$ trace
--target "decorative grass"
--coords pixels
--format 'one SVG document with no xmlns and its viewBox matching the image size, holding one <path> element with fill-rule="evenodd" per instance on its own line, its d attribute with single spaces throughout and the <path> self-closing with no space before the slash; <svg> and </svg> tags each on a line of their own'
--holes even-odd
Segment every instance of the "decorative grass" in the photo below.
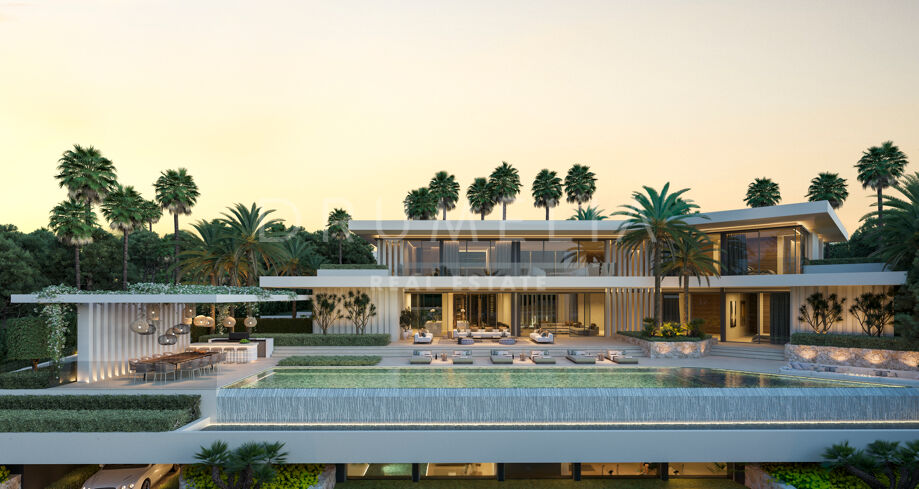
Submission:
<svg viewBox="0 0 919 489">
<path fill-rule="evenodd" d="M 293 356 L 282 359 L 278 364 L 280 366 L 370 366 L 379 364 L 382 360 L 382 356 L 368 355 L 305 355 L 301 356 Z"/>
</svg>

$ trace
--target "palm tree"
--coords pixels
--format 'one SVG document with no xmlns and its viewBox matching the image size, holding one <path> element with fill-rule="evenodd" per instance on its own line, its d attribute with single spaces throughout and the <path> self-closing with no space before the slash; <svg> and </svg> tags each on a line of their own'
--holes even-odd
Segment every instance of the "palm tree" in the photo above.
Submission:
<svg viewBox="0 0 919 489">
<path fill-rule="evenodd" d="M 110 160 L 104 157 L 100 151 L 92 146 L 86 147 L 74 145 L 73 149 L 64 152 L 58 162 L 58 173 L 56 177 L 59 181 L 60 187 L 67 188 L 70 199 L 84 204 L 88 211 L 92 211 L 92 205 L 101 203 L 105 196 L 117 185 L 114 165 Z"/>
<path fill-rule="evenodd" d="M 564 182 L 568 203 L 577 203 L 580 210 L 582 204 L 590 201 L 596 189 L 596 178 L 594 173 L 585 165 L 575 164 L 569 169 Z"/>
<path fill-rule="evenodd" d="M 177 285 L 179 269 L 178 265 L 179 245 L 179 214 L 187 215 L 191 213 L 191 208 L 195 205 L 200 192 L 192 177 L 184 167 L 177 170 L 169 170 L 162 172 L 154 185 L 156 193 L 156 200 L 162 208 L 173 214 L 174 220 L 174 272 L 173 281 Z"/>
<path fill-rule="evenodd" d="M 547 169 L 543 169 L 537 174 L 532 185 L 532 195 L 534 199 L 534 207 L 545 207 L 546 219 L 548 222 L 550 208 L 555 207 L 558 203 L 562 195 L 562 189 L 561 180 L 555 171 L 551 171 Z"/>
<path fill-rule="evenodd" d="M 823 201 L 828 201 L 833 209 L 837 209 L 842 206 L 848 195 L 846 179 L 839 177 L 838 173 L 822 172 L 816 177 L 811 180 L 806 197 L 810 202 Z"/>
<path fill-rule="evenodd" d="M 486 215 L 491 213 L 496 203 L 494 192 L 487 179 L 483 177 L 476 177 L 467 190 L 467 198 L 469 202 L 471 211 L 480 215 L 483 221 Z"/>
<path fill-rule="evenodd" d="M 138 228 L 142 228 L 144 221 L 145 201 L 132 185 L 126 187 L 119 185 L 108 193 L 102 203 L 102 212 L 105 218 L 109 221 L 111 229 L 121 231 L 123 235 L 123 256 L 122 289 L 127 291 L 128 271 L 128 234 Z"/>
<path fill-rule="evenodd" d="M 143 205 L 143 214 L 144 216 L 143 221 L 147 224 L 149 232 L 152 232 L 152 226 L 159 221 L 162 216 L 162 209 L 156 201 L 144 200 Z"/>
<path fill-rule="evenodd" d="M 257 285 L 256 280 L 263 272 L 271 267 L 272 261 L 280 256 L 280 250 L 271 232 L 272 227 L 281 224 L 280 219 L 268 219 L 269 214 L 274 213 L 274 208 L 264 211 L 254 203 L 249 208 L 239 202 L 222 214 L 222 221 L 227 227 L 227 235 L 232 242 L 234 253 L 235 267 L 243 273 L 249 286 Z"/>
<path fill-rule="evenodd" d="M 74 247 L 75 271 L 75 284 L 77 289 L 81 289 L 80 256 L 80 250 L 82 246 L 91 243 L 93 230 L 97 227 L 96 216 L 92 211 L 87 210 L 85 203 L 76 201 L 71 199 L 60 203 L 52 209 L 49 225 L 51 229 L 61 241 Z"/>
<path fill-rule="evenodd" d="M 431 220 L 437 213 L 437 203 L 434 196 L 427 187 L 422 187 L 409 192 L 403 202 L 404 206 L 404 211 L 408 219 L 417 220 Z"/>
<path fill-rule="evenodd" d="M 496 168 L 490 176 L 489 181 L 496 202 L 502 204 L 502 220 L 506 220 L 506 210 L 507 204 L 512 203 L 519 192 L 521 186 L 518 171 L 506 162 L 502 161 L 501 165 Z"/>
<path fill-rule="evenodd" d="M 234 265 L 235 251 L 232 244 L 226 224 L 218 218 L 210 221 L 201 220 L 191 225 L 198 234 L 184 233 L 183 250 L 180 255 L 181 260 L 180 264 L 183 276 L 188 276 L 200 282 L 209 283 L 213 285 L 222 285 L 226 283 L 238 285 L 238 275 Z"/>
<path fill-rule="evenodd" d="M 648 186 L 643 187 L 645 193 L 633 192 L 634 205 L 622 205 L 623 210 L 612 213 L 626 218 L 618 228 L 624 233 L 617 241 L 626 251 L 635 252 L 650 246 L 654 276 L 655 318 L 656 326 L 660 328 L 662 321 L 662 306 L 661 281 L 663 274 L 663 255 L 665 248 L 671 249 L 675 241 L 692 231 L 692 227 L 685 222 L 687 215 L 698 206 L 690 200 L 681 197 L 689 188 L 669 193 L 669 182 L 664 185 L 660 192 Z"/>
<path fill-rule="evenodd" d="M 700 285 L 703 277 L 709 285 L 709 276 L 720 276 L 717 261 L 713 258 L 714 245 L 708 236 L 691 228 L 687 233 L 677 238 L 664 257 L 664 265 L 663 270 L 665 274 L 675 272 L 679 275 L 681 284 L 683 288 L 683 299 L 681 323 L 688 324 L 690 320 L 690 301 L 689 282 L 691 277 L 695 277 Z"/>
<path fill-rule="evenodd" d="M 747 205 L 753 208 L 777 205 L 781 200 L 779 185 L 768 178 L 756 178 L 753 182 L 748 185 L 746 196 L 744 200 Z"/>
<path fill-rule="evenodd" d="M 595 206 L 588 206 L 585 208 L 579 208 L 574 215 L 568 218 L 568 220 L 604 220 L 608 217 L 604 211 Z"/>
<path fill-rule="evenodd" d="M 865 151 L 856 165 L 858 172 L 857 178 L 866 190 L 869 186 L 877 192 L 877 209 L 878 228 L 883 227 L 883 190 L 894 185 L 902 174 L 908 162 L 906 155 L 891 141 L 883 142 L 880 147 L 874 146 Z"/>
<path fill-rule="evenodd" d="M 437 207 L 443 210 L 443 220 L 446 220 L 446 214 L 448 210 L 454 209 L 459 196 L 460 185 L 455 180 L 455 176 L 447 173 L 446 171 L 441 171 L 436 173 L 429 184 L 429 189 L 437 203 Z"/>
<path fill-rule="evenodd" d="M 906 269 L 914 264 L 919 246 L 919 172 L 905 177 L 898 183 L 894 184 L 893 188 L 899 191 L 903 196 L 884 195 L 884 206 L 890 208 L 887 212 L 887 221 L 882 233 L 879 228 L 875 227 L 872 235 L 881 245 L 875 253 L 887 263 L 892 269 L 899 270 Z M 880 212 L 880 206 L 878 211 L 871 212 L 861 219 L 867 221 Z"/>
<path fill-rule="evenodd" d="M 327 219 L 327 229 L 330 236 L 338 241 L 338 246 L 339 264 L 343 264 L 343 241 L 350 237 L 349 225 L 351 218 L 350 214 L 342 208 L 334 208 L 330 213 Z"/>
</svg>

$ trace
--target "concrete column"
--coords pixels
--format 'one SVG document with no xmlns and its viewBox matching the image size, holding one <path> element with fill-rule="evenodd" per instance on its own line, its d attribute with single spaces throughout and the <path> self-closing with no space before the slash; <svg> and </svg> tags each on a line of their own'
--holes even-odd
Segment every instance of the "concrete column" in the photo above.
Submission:
<svg viewBox="0 0 919 489">
<path fill-rule="evenodd" d="M 77 368 L 77 378 L 78 382 L 90 383 L 94 380 L 92 369 L 92 364 L 95 354 L 92 341 L 94 335 L 93 326 L 93 317 L 92 304 L 77 304 L 77 347 L 78 351 Z"/>
</svg>

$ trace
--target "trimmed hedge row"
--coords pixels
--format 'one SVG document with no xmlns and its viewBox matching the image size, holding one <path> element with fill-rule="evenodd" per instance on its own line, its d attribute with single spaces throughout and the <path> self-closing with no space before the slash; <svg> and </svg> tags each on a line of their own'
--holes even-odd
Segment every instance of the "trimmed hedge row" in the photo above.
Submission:
<svg viewBox="0 0 919 489">
<path fill-rule="evenodd" d="M 298 489 L 311 487 L 318 482 L 318 478 L 325 466 L 316 464 L 285 464 L 272 466 L 276 471 L 276 477 L 271 483 L 261 486 L 267 489 Z M 187 489 L 218 489 L 214 483 L 209 469 L 203 465 L 182 465 L 181 476 Z"/>
<path fill-rule="evenodd" d="M 826 265 L 849 264 L 878 263 L 883 263 L 883 261 L 875 257 L 845 257 L 843 258 L 831 258 L 808 260 L 804 261 L 804 265 Z"/>
<path fill-rule="evenodd" d="M 6 320 L 6 355 L 8 359 L 28 360 L 48 358 L 50 355 L 48 349 L 49 328 L 46 322 L 38 317 L 23 317 Z"/>
<path fill-rule="evenodd" d="M 305 355 L 303 356 L 293 356 L 282 359 L 278 364 L 280 366 L 368 366 L 380 364 L 382 356 L 366 355 Z"/>
<path fill-rule="evenodd" d="M 390 336 L 386 334 L 366 334 L 362 335 L 352 334 L 304 334 L 282 333 L 264 333 L 255 332 L 252 337 L 274 338 L 274 347 L 285 346 L 384 346 L 390 344 Z M 198 341 L 206 342 L 213 338 L 226 338 L 226 335 L 202 335 Z"/>
<path fill-rule="evenodd" d="M 905 351 L 919 351 L 919 341 L 898 337 L 881 337 L 861 335 L 824 334 L 808 333 L 792 333 L 790 343 L 796 345 L 837 347 L 854 348 L 877 349 Z"/>
<path fill-rule="evenodd" d="M 0 373 L 0 389 L 44 389 L 52 386 L 52 378 L 48 369 L 41 369 L 37 371 L 28 370 L 22 371 Z"/>
<path fill-rule="evenodd" d="M 651 337 L 645 336 L 640 332 L 632 331 L 618 331 L 617 334 L 618 334 L 643 340 L 655 342 L 700 342 L 708 339 L 712 336 L 707 335 L 703 338 L 697 337 L 681 336 L 669 337 L 655 336 Z"/>
<path fill-rule="evenodd" d="M 200 413 L 200 396 L 194 395 L 125 395 L 10 395 L 0 396 L 0 410 L 108 410 L 141 410 L 145 411 L 168 410 L 184 410 L 197 417 Z"/>
<path fill-rule="evenodd" d="M 45 489 L 80 489 L 86 480 L 100 470 L 99 465 L 87 465 L 71 471 L 66 474 L 61 478 L 45 487 Z"/>
<path fill-rule="evenodd" d="M 136 410 L 114 409 L 75 410 L 69 409 L 7 409 L 0 411 L 0 432 L 153 432 L 172 431 L 196 419 L 191 412 L 185 409 L 159 410 L 140 409 Z"/>
<path fill-rule="evenodd" d="M 334 270 L 385 270 L 389 268 L 385 265 L 375 264 L 330 264 L 326 263 L 320 265 L 320 270 L 327 270 L 325 269 Z"/>
</svg>

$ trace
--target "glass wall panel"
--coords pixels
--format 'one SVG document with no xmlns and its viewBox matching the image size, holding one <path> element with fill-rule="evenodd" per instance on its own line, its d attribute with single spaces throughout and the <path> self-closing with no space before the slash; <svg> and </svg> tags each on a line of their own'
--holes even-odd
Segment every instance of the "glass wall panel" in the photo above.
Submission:
<svg viewBox="0 0 919 489">
<path fill-rule="evenodd" d="M 425 327 L 436 335 L 442 334 L 442 294 L 436 294 L 411 294 L 411 309 L 413 313 L 413 328 L 418 328 Z"/>
<path fill-rule="evenodd" d="M 423 478 L 439 479 L 437 478 L 459 478 L 463 479 L 482 478 L 495 478 L 497 471 L 497 463 L 429 463 L 423 473 Z"/>
<path fill-rule="evenodd" d="M 723 275 L 783 274 L 800 273 L 803 234 L 799 227 L 789 227 L 748 231 L 730 232 L 722 233 L 720 241 L 720 262 Z"/>
<path fill-rule="evenodd" d="M 580 240 L 579 247 L 578 262 L 585 275 L 594 276 L 605 275 L 604 270 L 605 263 L 608 263 L 607 256 L 607 241 L 594 241 Z"/>
</svg>

